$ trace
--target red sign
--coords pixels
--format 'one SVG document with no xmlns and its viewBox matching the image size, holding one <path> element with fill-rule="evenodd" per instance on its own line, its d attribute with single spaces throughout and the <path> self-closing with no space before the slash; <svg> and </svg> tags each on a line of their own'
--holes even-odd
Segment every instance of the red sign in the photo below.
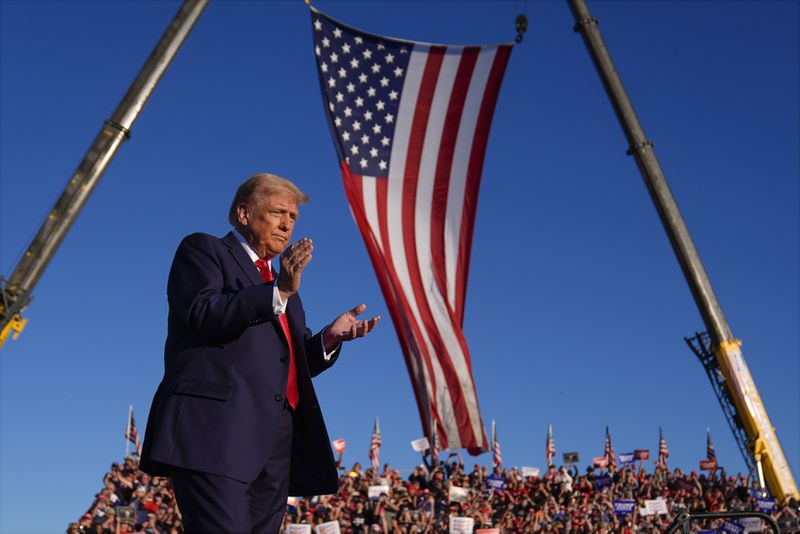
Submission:
<svg viewBox="0 0 800 534">
<path fill-rule="evenodd" d="M 714 471 L 718 468 L 717 460 L 713 459 L 711 460 L 701 460 L 699 463 L 701 470 Z"/>
<path fill-rule="evenodd" d="M 635 450 L 634 453 L 634 458 L 637 460 L 649 460 L 650 456 L 650 453 L 648 449 L 643 449 L 641 450 Z"/>
<path fill-rule="evenodd" d="M 603 468 L 607 467 L 608 461 L 607 457 L 603 456 L 605 457 L 597 457 L 593 458 L 594 467 Z"/>
<path fill-rule="evenodd" d="M 338 453 L 342 453 L 346 448 L 346 440 L 344 439 L 337 439 L 332 442 L 333 447 L 335 452 Z"/>
</svg>

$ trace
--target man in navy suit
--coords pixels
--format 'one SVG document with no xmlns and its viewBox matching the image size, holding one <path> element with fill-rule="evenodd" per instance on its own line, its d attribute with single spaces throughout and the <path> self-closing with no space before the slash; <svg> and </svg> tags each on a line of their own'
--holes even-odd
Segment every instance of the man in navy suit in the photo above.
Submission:
<svg viewBox="0 0 800 534">
<path fill-rule="evenodd" d="M 366 309 L 363 304 L 341 315 L 315 336 L 306 327 L 302 303 L 298 294 L 302 272 L 312 258 L 312 240 L 305 238 L 289 245 L 299 206 L 308 199 L 292 182 L 270 174 L 258 174 L 239 186 L 228 215 L 234 230 L 221 239 L 200 233 L 187 236 L 178 248 L 168 277 L 168 332 L 165 348 L 165 372 L 151 406 L 140 466 L 144 472 L 172 478 L 187 534 L 199 532 L 278 532 L 284 514 L 288 495 L 306 496 L 333 493 L 338 489 L 338 478 L 325 425 L 311 380 L 337 360 L 343 342 L 364 336 L 374 328 L 380 317 L 360 321 L 356 317 Z M 276 275 L 269 260 L 280 258 L 280 273 Z"/>
</svg>

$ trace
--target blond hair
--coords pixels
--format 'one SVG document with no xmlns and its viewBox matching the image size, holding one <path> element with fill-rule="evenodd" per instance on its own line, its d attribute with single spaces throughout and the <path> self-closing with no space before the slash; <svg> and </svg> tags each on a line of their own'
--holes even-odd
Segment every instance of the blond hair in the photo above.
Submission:
<svg viewBox="0 0 800 534">
<path fill-rule="evenodd" d="M 297 186 L 290 181 L 282 177 L 268 173 L 259 173 L 249 178 L 239 186 L 237 190 L 229 210 L 229 222 L 234 227 L 238 226 L 238 207 L 242 204 L 248 204 L 257 205 L 265 198 L 277 192 L 287 193 L 295 197 L 295 201 L 298 205 L 307 203 L 309 199 L 307 195 L 300 190 Z"/>
</svg>

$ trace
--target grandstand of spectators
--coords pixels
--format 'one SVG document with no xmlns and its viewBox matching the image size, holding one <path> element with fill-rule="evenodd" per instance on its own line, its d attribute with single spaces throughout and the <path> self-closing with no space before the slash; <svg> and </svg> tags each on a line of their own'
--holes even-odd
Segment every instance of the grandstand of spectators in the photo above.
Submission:
<svg viewBox="0 0 800 534">
<path fill-rule="evenodd" d="M 661 533 L 680 512 L 744 511 L 756 509 L 758 492 L 744 475 L 729 476 L 723 468 L 708 475 L 656 466 L 650 474 L 641 467 L 601 470 L 589 467 L 580 473 L 575 467 L 551 467 L 539 477 L 523 477 L 519 468 L 496 469 L 493 473 L 478 464 L 466 469 L 458 455 L 451 455 L 446 462 L 432 463 L 427 460 L 404 477 L 387 463 L 376 477 L 372 469 L 363 470 L 358 462 L 349 470 L 341 467 L 340 487 L 337 494 L 306 499 L 290 499 L 284 524 L 299 523 L 314 526 L 338 520 L 342 534 L 390 533 L 395 534 L 435 534 L 448 532 L 450 516 L 472 517 L 476 528 L 497 528 L 504 533 Z M 128 457 L 123 464 L 114 463 L 103 479 L 103 487 L 85 514 L 67 529 L 68 534 L 87 533 L 107 534 L 128 533 L 157 534 L 182 534 L 182 523 L 169 479 L 150 476 L 138 470 L 136 458 Z M 785 503 L 776 503 L 772 516 L 777 520 L 782 532 L 800 532 L 800 512 L 797 501 L 791 499 Z M 693 531 L 730 532 L 739 527 L 719 521 L 693 524 Z M 665 499 L 668 513 L 645 515 L 645 501 Z M 627 514 L 615 513 L 614 500 L 636 501 Z M 378 485 L 389 486 L 388 493 L 370 499 L 369 487 Z"/>
</svg>

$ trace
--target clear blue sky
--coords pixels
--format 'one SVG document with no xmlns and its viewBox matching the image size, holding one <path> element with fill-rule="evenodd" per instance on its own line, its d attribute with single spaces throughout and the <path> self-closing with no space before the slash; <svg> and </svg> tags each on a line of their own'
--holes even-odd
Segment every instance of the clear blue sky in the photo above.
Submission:
<svg viewBox="0 0 800 534">
<path fill-rule="evenodd" d="M 335 367 L 315 381 L 331 437 L 348 439 L 347 462 L 365 461 L 374 417 L 381 416 L 384 459 L 403 469 L 419 462 L 408 443 L 422 434 L 397 339 L 344 195 L 316 80 L 307 8 L 300 0 L 277 2 L 212 2 L 133 128 L 133 139 L 123 146 L 35 290 L 26 331 L 0 353 L 0 532 L 59 532 L 87 508 L 111 462 L 121 459 L 127 407 L 132 403 L 142 430 L 161 372 L 166 313 L 165 280 L 176 244 L 189 232 L 227 233 L 226 210 L 236 186 L 254 172 L 271 171 L 294 179 L 312 198 L 302 211 L 296 236 L 312 236 L 316 250 L 301 287 L 310 325 L 316 329 L 359 301 L 387 318 L 369 338 L 349 346 Z M 496 419 L 506 464 L 543 466 L 546 426 L 552 422 L 558 453 L 577 449 L 584 463 L 602 452 L 604 427 L 609 424 L 616 452 L 657 447 L 658 425 L 663 426 L 673 465 L 694 469 L 705 450 L 705 429 L 711 427 L 721 464 L 735 472 L 745 467 L 705 374 L 682 338 L 704 328 L 620 129 L 564 2 L 528 3 L 529 33 L 513 53 L 501 92 L 489 143 L 477 216 L 465 325 L 484 422 Z M 590 4 L 680 206 L 782 443 L 796 478 L 800 481 L 800 363 L 798 343 L 798 2 L 623 2 L 595 1 Z M 0 5 L 0 270 L 6 276 L 179 6 L 177 2 L 2 1 Z M 373 32 L 425 41 L 470 44 L 513 40 L 514 2 L 320 2 L 314 5 L 336 18 Z"/>
</svg>

